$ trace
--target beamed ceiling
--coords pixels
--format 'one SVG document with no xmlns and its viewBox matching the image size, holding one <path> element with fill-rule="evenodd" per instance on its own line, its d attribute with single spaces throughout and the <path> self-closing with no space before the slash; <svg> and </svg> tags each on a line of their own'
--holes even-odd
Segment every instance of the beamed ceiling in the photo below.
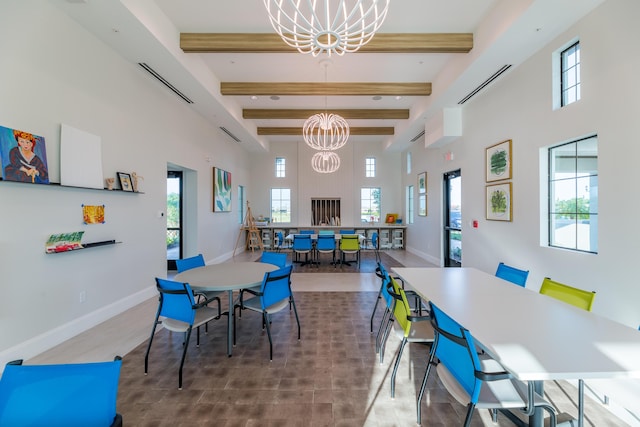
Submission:
<svg viewBox="0 0 640 427">
<path fill-rule="evenodd" d="M 219 137 L 241 145 L 250 151 L 265 151 L 274 142 L 301 143 L 301 129 L 306 118 L 320 111 L 341 114 L 350 124 L 350 142 L 380 144 L 386 150 L 401 150 L 413 143 L 430 143 L 442 128 L 441 117 L 444 108 L 461 108 L 459 102 L 479 88 L 507 64 L 509 72 L 603 0 L 592 0 L 538 0 L 392 0 L 387 17 L 378 34 L 358 52 L 333 57 L 303 55 L 285 44 L 272 29 L 262 0 L 211 1 L 207 0 L 49 0 L 134 64 L 143 64 L 151 83 L 181 104 L 185 102 L 221 130 Z M 477 93 L 470 102 L 479 102 Z M 430 140 L 420 136 L 425 130 Z"/>
</svg>

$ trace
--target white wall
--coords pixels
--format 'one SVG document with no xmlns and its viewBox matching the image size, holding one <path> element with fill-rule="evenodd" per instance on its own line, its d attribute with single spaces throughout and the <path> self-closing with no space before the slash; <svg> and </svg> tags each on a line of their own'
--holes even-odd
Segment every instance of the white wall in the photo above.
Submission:
<svg viewBox="0 0 640 427">
<path fill-rule="evenodd" d="M 381 145 L 360 140 L 349 142 L 337 152 L 341 158 L 341 165 L 337 172 L 329 174 L 320 174 L 311 169 L 311 159 L 315 151 L 302 142 L 281 142 L 271 143 L 269 153 L 252 154 L 252 172 L 253 190 L 249 197 L 254 216 L 263 215 L 270 218 L 270 188 L 292 188 L 292 225 L 311 225 L 311 198 L 341 198 L 342 226 L 360 226 L 360 187 L 381 187 L 381 206 L 383 218 L 385 213 L 401 212 L 402 194 L 400 187 L 400 174 L 401 168 L 400 153 L 384 152 Z M 365 157 L 376 157 L 377 173 L 375 178 L 365 178 Z M 285 178 L 275 178 L 275 157 L 285 157 L 287 166 Z"/>
<path fill-rule="evenodd" d="M 530 270 L 527 287 L 537 291 L 545 275 L 570 285 L 598 292 L 593 311 L 636 328 L 640 322 L 640 297 L 635 260 L 640 234 L 640 226 L 633 220 L 640 204 L 635 188 L 640 147 L 638 136 L 640 132 L 640 90 L 637 84 L 640 67 L 637 43 L 640 38 L 640 31 L 635 21 L 640 14 L 640 3 L 632 0 L 607 1 L 521 65 L 511 71 L 488 89 L 465 104 L 463 114 L 464 130 L 463 137 L 441 148 L 412 147 L 414 172 L 409 178 L 414 183 L 418 172 L 425 170 L 429 173 L 428 196 L 430 209 L 428 218 L 416 216 L 416 223 L 408 229 L 408 243 L 411 251 L 439 258 L 442 217 L 442 173 L 459 168 L 462 172 L 463 224 L 463 265 L 493 273 L 499 261 Z M 597 255 L 550 248 L 540 245 L 540 174 L 539 152 L 543 148 L 591 134 L 597 134 L 599 143 L 598 169 L 599 173 L 599 251 Z M 507 139 L 513 139 L 513 223 L 485 221 L 485 148 Z M 576 37 L 580 39 L 582 64 L 582 100 L 555 112 L 552 108 L 551 54 Z M 446 152 L 454 152 L 454 160 L 448 162 L 443 159 Z M 470 222 L 475 219 L 479 221 L 479 228 L 473 229 Z"/>
<path fill-rule="evenodd" d="M 145 195 L 0 182 L 0 225 L 0 259 L 2 275 L 0 286 L 0 367 L 13 358 L 28 358 L 155 294 L 154 276 L 166 277 L 166 222 L 157 213 L 166 210 L 166 172 L 168 162 L 192 170 L 195 178 L 196 212 L 192 216 L 198 231 L 191 246 L 211 260 L 230 256 L 238 231 L 238 217 L 235 199 L 232 213 L 211 213 L 212 166 L 220 167 L 232 173 L 234 189 L 239 185 L 250 186 L 249 160 L 246 153 L 178 98 L 146 74 L 138 65 L 126 61 L 46 1 L 0 2 L 0 125 L 28 131 L 45 137 L 51 182 L 59 182 L 60 123 L 64 123 L 102 137 L 103 175 L 114 176 L 117 171 L 136 172 L 145 178 L 142 184 Z M 84 229 L 86 242 L 115 239 L 123 244 L 63 254 L 45 255 L 43 245 L 50 234 Z M 81 204 L 106 204 L 106 223 L 102 225 L 83 225 Z M 86 302 L 80 303 L 80 292 L 86 292 Z"/>
</svg>

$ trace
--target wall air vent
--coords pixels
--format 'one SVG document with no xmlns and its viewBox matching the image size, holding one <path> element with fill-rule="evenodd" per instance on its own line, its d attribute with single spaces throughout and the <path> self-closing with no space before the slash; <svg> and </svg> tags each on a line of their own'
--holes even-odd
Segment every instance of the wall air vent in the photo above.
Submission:
<svg viewBox="0 0 640 427">
<path fill-rule="evenodd" d="M 241 140 L 227 129 L 224 127 L 220 127 L 220 129 L 236 142 L 241 142 Z"/>
<path fill-rule="evenodd" d="M 195 103 L 185 95 L 160 75 L 153 69 L 145 63 L 137 63 L 145 70 L 160 82 L 185 101 L 189 104 Z"/>
<path fill-rule="evenodd" d="M 496 72 L 472 91 L 458 102 L 459 105 L 463 104 L 499 77 L 509 69 L 513 66 L 511 64 L 507 64 L 502 67 Z"/>
<path fill-rule="evenodd" d="M 423 130 L 415 136 L 410 140 L 411 143 L 415 142 L 419 139 L 425 135 L 425 130 Z"/>
</svg>

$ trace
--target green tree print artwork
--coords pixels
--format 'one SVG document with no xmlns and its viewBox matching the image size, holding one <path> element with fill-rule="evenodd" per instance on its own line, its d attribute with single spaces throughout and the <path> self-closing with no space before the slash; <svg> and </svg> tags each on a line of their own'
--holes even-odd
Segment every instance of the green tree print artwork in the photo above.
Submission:
<svg viewBox="0 0 640 427">
<path fill-rule="evenodd" d="M 491 154 L 490 166 L 492 175 L 501 176 L 506 172 L 508 159 L 507 158 L 508 154 L 506 150 L 497 150 Z"/>
<path fill-rule="evenodd" d="M 507 208 L 507 197 L 506 193 L 502 190 L 494 190 L 491 195 L 491 209 L 494 214 L 498 216 L 505 215 Z"/>
</svg>

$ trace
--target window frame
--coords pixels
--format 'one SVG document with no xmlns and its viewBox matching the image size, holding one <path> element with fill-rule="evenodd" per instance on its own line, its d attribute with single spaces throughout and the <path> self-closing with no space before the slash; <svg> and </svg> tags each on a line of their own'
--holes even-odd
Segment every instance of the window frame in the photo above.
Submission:
<svg viewBox="0 0 640 427">
<path fill-rule="evenodd" d="M 376 158 L 374 157 L 366 157 L 365 160 L 365 177 L 370 178 L 375 178 L 376 176 Z"/>
<path fill-rule="evenodd" d="M 581 100 L 581 48 L 580 41 L 578 40 L 561 50 L 559 54 L 560 64 L 560 107 L 567 106 Z M 567 64 L 569 57 L 572 53 L 575 55 L 575 62 L 572 64 Z M 568 85 L 568 81 L 570 80 L 571 74 L 573 74 L 574 80 L 574 84 Z M 576 99 L 570 100 L 569 99 L 568 95 L 573 92 Z"/>
<path fill-rule="evenodd" d="M 407 224 L 413 224 L 414 222 L 415 203 L 415 199 L 414 186 L 409 184 L 406 189 L 406 207 L 407 205 L 406 212 Z"/>
<path fill-rule="evenodd" d="M 292 217 L 292 210 L 291 195 L 292 193 L 290 188 L 276 187 L 278 188 L 271 188 L 270 193 L 270 207 L 271 223 L 284 224 L 290 224 Z M 274 215 L 274 202 L 278 202 L 280 209 L 278 209 L 279 213 L 278 215 Z M 284 215 L 289 215 L 289 221 L 281 221 L 283 214 L 283 210 L 285 209 Z M 279 192 L 279 197 L 277 198 L 274 197 L 275 192 Z M 283 193 L 288 193 L 288 199 L 283 197 Z M 288 204 L 288 211 L 286 208 L 287 202 Z M 285 208 L 283 209 L 283 204 Z"/>
<path fill-rule="evenodd" d="M 276 157 L 275 160 L 275 177 L 278 178 L 285 178 L 286 176 L 286 158 L 284 157 Z"/>
<path fill-rule="evenodd" d="M 372 224 L 373 223 L 377 223 L 381 221 L 381 214 L 382 210 L 381 201 L 381 187 L 360 187 L 360 221 Z M 369 207 L 367 216 L 366 220 L 364 213 L 365 203 L 362 202 L 366 200 L 367 202 L 367 207 Z M 365 198 L 363 196 L 363 191 L 367 191 L 365 190 L 369 190 L 369 197 Z M 378 210 L 377 212 L 378 216 L 376 221 L 375 211 L 374 208 L 377 203 Z M 374 195 L 377 189 L 377 197 Z M 373 215 L 374 219 L 370 220 Z"/>
</svg>

